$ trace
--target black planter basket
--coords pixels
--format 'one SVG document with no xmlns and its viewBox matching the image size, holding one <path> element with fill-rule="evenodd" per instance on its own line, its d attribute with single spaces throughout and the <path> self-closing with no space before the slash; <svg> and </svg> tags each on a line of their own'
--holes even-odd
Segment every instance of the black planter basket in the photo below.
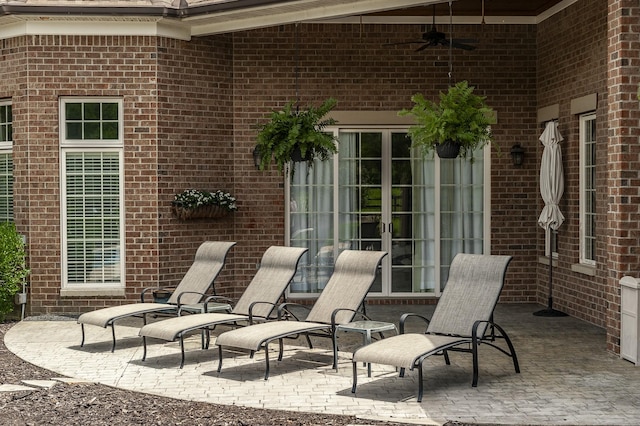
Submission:
<svg viewBox="0 0 640 426">
<path fill-rule="evenodd" d="M 304 157 L 302 156 L 301 149 L 298 145 L 296 145 L 293 150 L 291 156 L 291 160 L 294 162 L 308 162 L 312 160 L 313 160 L 313 153 L 312 149 L 307 149 L 307 150 Z"/>
<path fill-rule="evenodd" d="M 436 145 L 436 151 L 438 155 L 441 159 L 453 159 L 457 158 L 460 152 L 461 147 L 460 143 L 453 141 L 446 141 Z"/>
</svg>

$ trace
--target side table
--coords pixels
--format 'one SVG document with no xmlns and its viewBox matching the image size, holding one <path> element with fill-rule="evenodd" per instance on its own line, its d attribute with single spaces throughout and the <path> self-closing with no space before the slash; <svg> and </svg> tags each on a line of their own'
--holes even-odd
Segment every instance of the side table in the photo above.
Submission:
<svg viewBox="0 0 640 426">
<path fill-rule="evenodd" d="M 338 331 L 351 332 L 355 332 L 363 334 L 363 344 L 367 345 L 371 343 L 373 333 L 381 333 L 385 331 L 394 331 L 397 335 L 397 329 L 394 323 L 385 322 L 368 320 L 363 320 L 361 321 L 356 321 L 346 324 L 341 324 L 336 327 L 336 333 L 333 337 L 334 341 L 334 364 L 338 369 L 337 358 L 337 345 L 336 336 Z M 371 377 L 371 364 L 367 364 L 368 377 Z"/>
</svg>

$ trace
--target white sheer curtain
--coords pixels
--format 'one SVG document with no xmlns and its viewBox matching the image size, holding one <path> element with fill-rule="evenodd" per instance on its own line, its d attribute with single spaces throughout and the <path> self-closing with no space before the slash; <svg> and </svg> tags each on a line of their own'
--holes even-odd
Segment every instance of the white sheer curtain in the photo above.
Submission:
<svg viewBox="0 0 640 426">
<path fill-rule="evenodd" d="M 341 247 L 352 249 L 360 249 L 357 243 L 360 237 L 359 232 L 360 228 L 359 223 L 359 210 L 360 212 L 358 177 L 358 151 L 359 133 L 347 133 L 341 132 L 339 136 L 340 143 L 339 164 L 339 186 L 338 190 L 339 204 L 339 239 Z"/>
<path fill-rule="evenodd" d="M 484 245 L 484 163 L 482 151 L 475 153 L 473 160 L 456 159 L 440 161 L 440 251 L 441 290 L 447 281 L 449 267 L 454 256 L 458 253 L 482 253 Z"/>
<path fill-rule="evenodd" d="M 435 183 L 435 160 L 423 157 L 419 151 L 414 149 L 412 153 L 411 162 L 413 190 L 413 222 L 414 242 L 413 275 L 412 279 L 414 292 L 435 292 L 436 284 L 436 249 L 435 245 L 436 237 L 436 222 Z"/>
<path fill-rule="evenodd" d="M 290 288 L 292 293 L 316 292 L 323 289 L 333 269 L 333 254 L 332 250 L 333 230 L 333 161 L 316 161 L 310 169 L 306 163 L 298 163 L 290 187 L 289 213 L 290 233 L 290 242 L 291 246 L 305 247 L 309 249 L 308 253 L 301 259 L 298 270 Z"/>
</svg>

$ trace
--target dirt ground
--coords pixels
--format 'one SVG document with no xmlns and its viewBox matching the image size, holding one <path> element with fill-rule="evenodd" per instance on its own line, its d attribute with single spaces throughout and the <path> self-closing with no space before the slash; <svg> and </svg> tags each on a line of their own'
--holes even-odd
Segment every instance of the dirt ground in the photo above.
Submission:
<svg viewBox="0 0 640 426">
<path fill-rule="evenodd" d="M 68 384 L 60 383 L 52 387 L 26 391 L 0 393 L 0 425 L 93 425 L 97 426 L 142 425 L 216 425 L 234 426 L 267 425 L 401 425 L 401 423 L 379 422 L 347 416 L 330 415 L 258 409 L 185 401 L 117 389 L 97 384 Z M 0 384 L 22 384 L 20 380 L 48 380 L 59 375 L 26 362 L 12 354 L 4 345 L 4 335 L 15 322 L 0 323 Z"/>
</svg>

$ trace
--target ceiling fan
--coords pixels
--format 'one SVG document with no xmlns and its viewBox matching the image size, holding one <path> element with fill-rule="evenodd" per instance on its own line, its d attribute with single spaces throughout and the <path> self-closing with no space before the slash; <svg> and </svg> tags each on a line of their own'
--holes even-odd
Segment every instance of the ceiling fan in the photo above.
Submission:
<svg viewBox="0 0 640 426">
<path fill-rule="evenodd" d="M 477 47 L 469 43 L 476 43 L 479 41 L 472 39 L 457 39 L 449 40 L 444 33 L 437 30 L 435 23 L 435 5 L 433 5 L 433 20 L 431 29 L 423 33 L 420 40 L 385 44 L 389 45 L 420 44 L 416 51 L 422 51 L 429 47 L 438 46 L 449 46 L 465 50 L 475 50 Z"/>
</svg>

